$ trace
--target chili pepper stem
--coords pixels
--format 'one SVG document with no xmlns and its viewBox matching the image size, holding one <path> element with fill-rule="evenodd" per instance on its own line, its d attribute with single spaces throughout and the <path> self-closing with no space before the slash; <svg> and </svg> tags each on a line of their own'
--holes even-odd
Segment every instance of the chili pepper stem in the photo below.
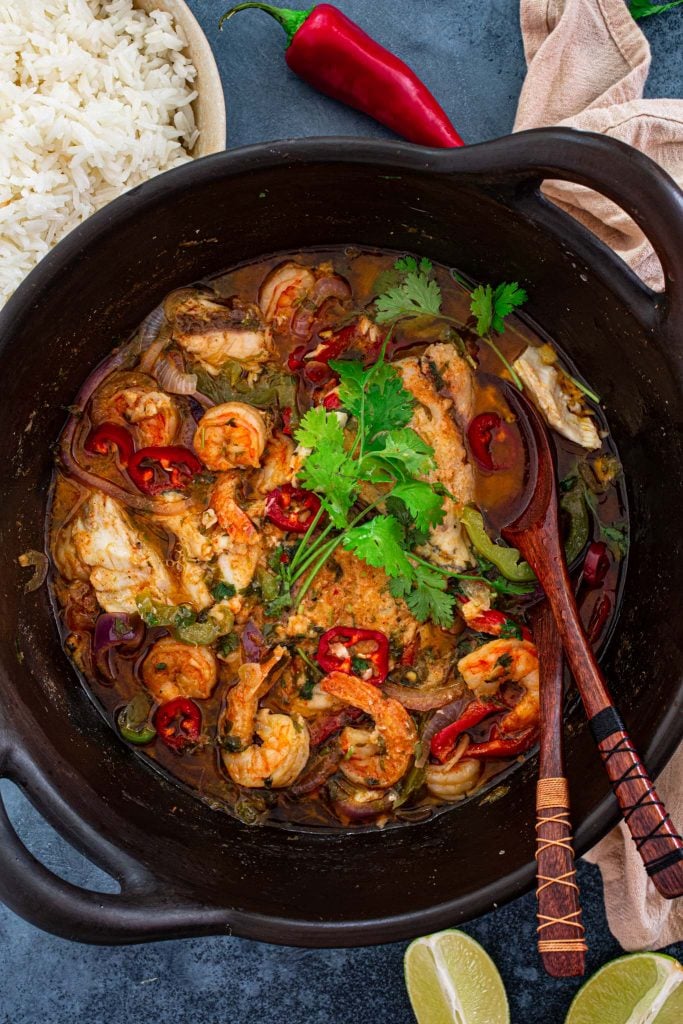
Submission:
<svg viewBox="0 0 683 1024">
<path fill-rule="evenodd" d="M 249 1 L 235 6 L 222 15 L 218 24 L 219 29 L 222 30 L 223 24 L 240 11 L 252 8 L 263 10 L 278 22 L 284 30 L 287 36 L 287 46 L 291 43 L 294 35 L 312 13 L 313 7 L 303 11 L 288 9 L 284 9 L 262 2 L 253 2 Z"/>
</svg>

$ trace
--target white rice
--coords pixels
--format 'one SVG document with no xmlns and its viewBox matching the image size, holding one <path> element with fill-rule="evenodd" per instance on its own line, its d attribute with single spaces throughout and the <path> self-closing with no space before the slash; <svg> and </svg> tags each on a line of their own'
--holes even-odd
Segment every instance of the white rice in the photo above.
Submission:
<svg viewBox="0 0 683 1024">
<path fill-rule="evenodd" d="M 198 136 L 191 106 L 196 70 L 181 51 L 187 43 L 168 13 L 157 11 L 147 14 L 134 8 L 132 0 L 0 0 L 0 307 L 34 265 L 65 234 L 101 206 L 160 171 L 185 163 Z"/>
</svg>

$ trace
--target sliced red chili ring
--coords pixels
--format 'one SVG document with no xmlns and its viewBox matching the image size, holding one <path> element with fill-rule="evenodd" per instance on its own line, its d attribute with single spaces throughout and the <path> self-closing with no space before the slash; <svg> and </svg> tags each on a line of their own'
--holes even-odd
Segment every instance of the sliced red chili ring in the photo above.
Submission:
<svg viewBox="0 0 683 1024">
<path fill-rule="evenodd" d="M 194 477 L 203 471 L 203 466 L 198 457 L 188 448 L 181 446 L 153 446 L 140 449 L 129 459 L 128 472 L 132 480 L 139 489 L 145 493 L 155 495 L 167 490 L 183 490 L 189 485 Z"/>
<path fill-rule="evenodd" d="M 190 699 L 183 697 L 178 697 L 161 705 L 155 713 L 153 721 L 159 737 L 167 747 L 177 753 L 181 753 L 198 742 L 201 734 L 202 716 L 200 708 Z"/>
<path fill-rule="evenodd" d="M 274 489 L 266 494 L 265 512 L 266 516 L 281 529 L 288 532 L 305 533 L 313 521 L 320 508 L 321 502 L 316 494 L 302 488 L 297 488 L 290 484 L 286 484 Z"/>
<path fill-rule="evenodd" d="M 84 444 L 85 450 L 95 454 L 109 454 L 113 449 L 117 449 L 119 461 L 122 467 L 126 468 L 134 454 L 134 443 L 131 434 L 122 426 L 108 421 L 92 429 L 88 435 Z"/>
<path fill-rule="evenodd" d="M 324 633 L 320 638 L 316 656 L 317 662 L 326 673 L 337 671 L 356 676 L 378 686 L 387 676 L 389 669 L 389 641 L 385 634 L 379 631 L 346 626 L 336 626 Z M 362 643 L 363 649 L 354 652 L 353 648 L 358 648 Z M 374 645 L 367 649 L 367 644 Z M 367 677 L 368 670 L 372 674 Z"/>
<path fill-rule="evenodd" d="M 507 468 L 494 462 L 491 450 L 495 435 L 503 429 L 503 420 L 496 412 L 485 412 L 478 415 L 470 422 L 467 432 L 468 443 L 473 456 L 482 469 L 491 472 L 502 469 Z"/>
<path fill-rule="evenodd" d="M 589 587 L 597 587 L 601 585 L 609 569 L 610 561 L 607 551 L 607 545 L 603 542 L 599 541 L 590 543 L 585 558 L 583 568 L 583 579 Z"/>
</svg>

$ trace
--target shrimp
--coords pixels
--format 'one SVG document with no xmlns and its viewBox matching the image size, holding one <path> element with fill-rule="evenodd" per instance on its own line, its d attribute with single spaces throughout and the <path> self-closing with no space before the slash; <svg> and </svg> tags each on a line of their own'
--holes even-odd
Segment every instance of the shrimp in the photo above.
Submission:
<svg viewBox="0 0 683 1024">
<path fill-rule="evenodd" d="M 274 268 L 262 282 L 259 292 L 258 300 L 260 308 L 267 322 L 272 322 L 275 331 L 284 331 L 288 326 L 295 308 L 314 286 L 315 278 L 311 270 L 292 261 L 287 261 Z"/>
<path fill-rule="evenodd" d="M 225 471 L 237 467 L 258 467 L 265 448 L 267 437 L 267 428 L 263 415 L 254 408 L 244 403 L 230 402 L 211 407 L 199 421 L 194 438 L 194 448 L 206 466 L 212 471 Z"/>
<path fill-rule="evenodd" d="M 180 289 L 166 300 L 165 308 L 172 325 L 173 340 L 201 365 L 211 376 L 216 376 L 227 361 L 234 360 L 250 371 L 256 371 L 274 355 L 269 329 L 263 324 L 258 307 L 253 305 L 245 305 L 236 300 L 226 303 L 218 303 L 209 296 L 191 289 Z"/>
<path fill-rule="evenodd" d="M 169 395 L 159 389 L 157 383 L 153 378 L 138 372 L 114 373 L 98 390 L 93 398 L 92 419 L 95 425 L 105 422 L 113 422 L 130 427 L 139 447 L 172 445 L 180 425 L 180 415 L 176 401 Z"/>
<path fill-rule="evenodd" d="M 241 665 L 238 671 L 238 682 L 228 693 L 225 711 L 221 717 L 220 728 L 222 735 L 230 737 L 231 743 L 238 750 L 249 746 L 252 742 L 254 723 L 260 699 L 270 690 L 286 667 L 289 656 L 285 648 L 279 645 L 274 648 L 269 659 L 263 663 L 246 663 Z"/>
<path fill-rule="evenodd" d="M 218 680 L 218 665 L 216 657 L 212 650 L 206 647 L 184 644 L 170 637 L 164 637 L 154 643 L 142 665 L 142 676 L 145 685 L 157 702 L 166 702 L 180 696 L 204 700 L 211 696 Z"/>
<path fill-rule="evenodd" d="M 267 709 L 261 709 L 256 716 L 255 732 L 261 744 L 251 744 L 246 750 L 233 754 L 223 754 L 224 762 L 232 780 L 239 785 L 251 788 L 284 788 L 294 782 L 304 769 L 308 760 L 310 744 L 307 726 L 299 715 L 290 716 L 271 712 Z"/>
<path fill-rule="evenodd" d="M 214 511 L 218 524 L 224 532 L 213 539 L 213 545 L 218 555 L 218 562 L 221 573 L 225 581 L 232 584 L 239 590 L 244 590 L 252 580 L 262 552 L 262 536 L 251 519 L 242 509 L 235 498 L 239 481 L 239 472 L 220 474 L 212 492 L 209 507 Z"/>
<path fill-rule="evenodd" d="M 340 769 L 351 782 L 373 789 L 390 787 L 404 775 L 414 754 L 417 737 L 416 727 L 410 715 L 398 701 L 383 696 L 376 687 L 356 677 L 339 672 L 332 672 L 320 682 L 320 690 L 362 710 L 373 718 L 375 725 L 373 730 L 360 730 L 346 727 L 341 734 L 340 742 L 346 756 Z"/>
<path fill-rule="evenodd" d="M 536 724 L 539 717 L 539 675 L 537 650 L 535 644 L 524 640 L 500 638 L 487 643 L 473 651 L 458 662 L 458 670 L 469 688 L 478 696 L 487 697 L 496 693 L 502 684 L 510 682 L 517 684 L 523 691 L 521 699 L 512 710 L 501 719 L 499 726 L 502 732 L 516 732 Z"/>
<path fill-rule="evenodd" d="M 307 727 L 299 715 L 276 714 L 267 709 L 258 710 L 258 700 L 269 691 L 286 665 L 287 651 L 279 645 L 274 650 L 269 660 L 263 664 L 249 663 L 242 665 L 238 671 L 239 681 L 228 693 L 226 708 L 220 723 L 220 729 L 226 749 L 222 755 L 226 769 L 233 781 L 240 785 L 251 788 L 269 787 L 282 788 L 294 781 L 304 768 L 308 760 L 310 743 Z M 254 732 L 261 743 L 253 743 Z"/>
<path fill-rule="evenodd" d="M 296 468 L 294 460 L 295 446 L 290 438 L 281 433 L 269 440 L 266 446 L 261 469 L 254 475 L 253 486 L 256 493 L 263 496 L 274 489 L 292 481 Z"/>
<path fill-rule="evenodd" d="M 483 768 L 481 762 L 464 757 L 453 764 L 428 764 L 426 771 L 426 779 L 427 787 L 431 795 L 440 800 L 449 802 L 461 799 L 474 789 L 480 778 Z"/>
<path fill-rule="evenodd" d="M 113 498 L 97 491 L 85 502 L 71 525 L 69 542 L 78 557 L 78 563 L 86 568 L 89 581 L 96 593 L 98 601 L 106 612 L 137 613 L 136 596 L 145 590 L 155 600 L 167 603 L 175 597 L 175 584 L 154 541 L 150 539 L 133 523 L 128 514 Z M 61 568 L 66 569 L 69 563 L 62 558 Z"/>
</svg>

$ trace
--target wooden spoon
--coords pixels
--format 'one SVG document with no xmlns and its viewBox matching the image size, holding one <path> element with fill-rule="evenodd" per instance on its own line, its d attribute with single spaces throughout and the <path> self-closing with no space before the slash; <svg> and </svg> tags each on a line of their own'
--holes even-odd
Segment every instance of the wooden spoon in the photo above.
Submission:
<svg viewBox="0 0 683 1024">
<path fill-rule="evenodd" d="M 586 950 L 572 844 L 568 786 L 564 773 L 563 756 L 563 654 L 560 638 L 547 602 L 543 602 L 530 611 L 532 629 L 539 656 L 540 690 L 540 749 L 536 807 L 537 859 L 538 947 L 546 972 L 555 977 L 581 976 L 584 972 Z"/>
<path fill-rule="evenodd" d="M 546 428 L 534 406 L 514 387 L 502 381 L 509 406 L 516 415 L 525 441 L 529 460 L 525 508 L 500 531 L 506 541 L 518 548 L 536 575 L 545 593 L 596 742 L 626 823 L 653 883 L 662 896 L 670 899 L 683 895 L 683 843 L 661 801 L 614 705 L 603 676 L 584 633 L 575 602 L 560 538 L 553 454 Z"/>
</svg>

